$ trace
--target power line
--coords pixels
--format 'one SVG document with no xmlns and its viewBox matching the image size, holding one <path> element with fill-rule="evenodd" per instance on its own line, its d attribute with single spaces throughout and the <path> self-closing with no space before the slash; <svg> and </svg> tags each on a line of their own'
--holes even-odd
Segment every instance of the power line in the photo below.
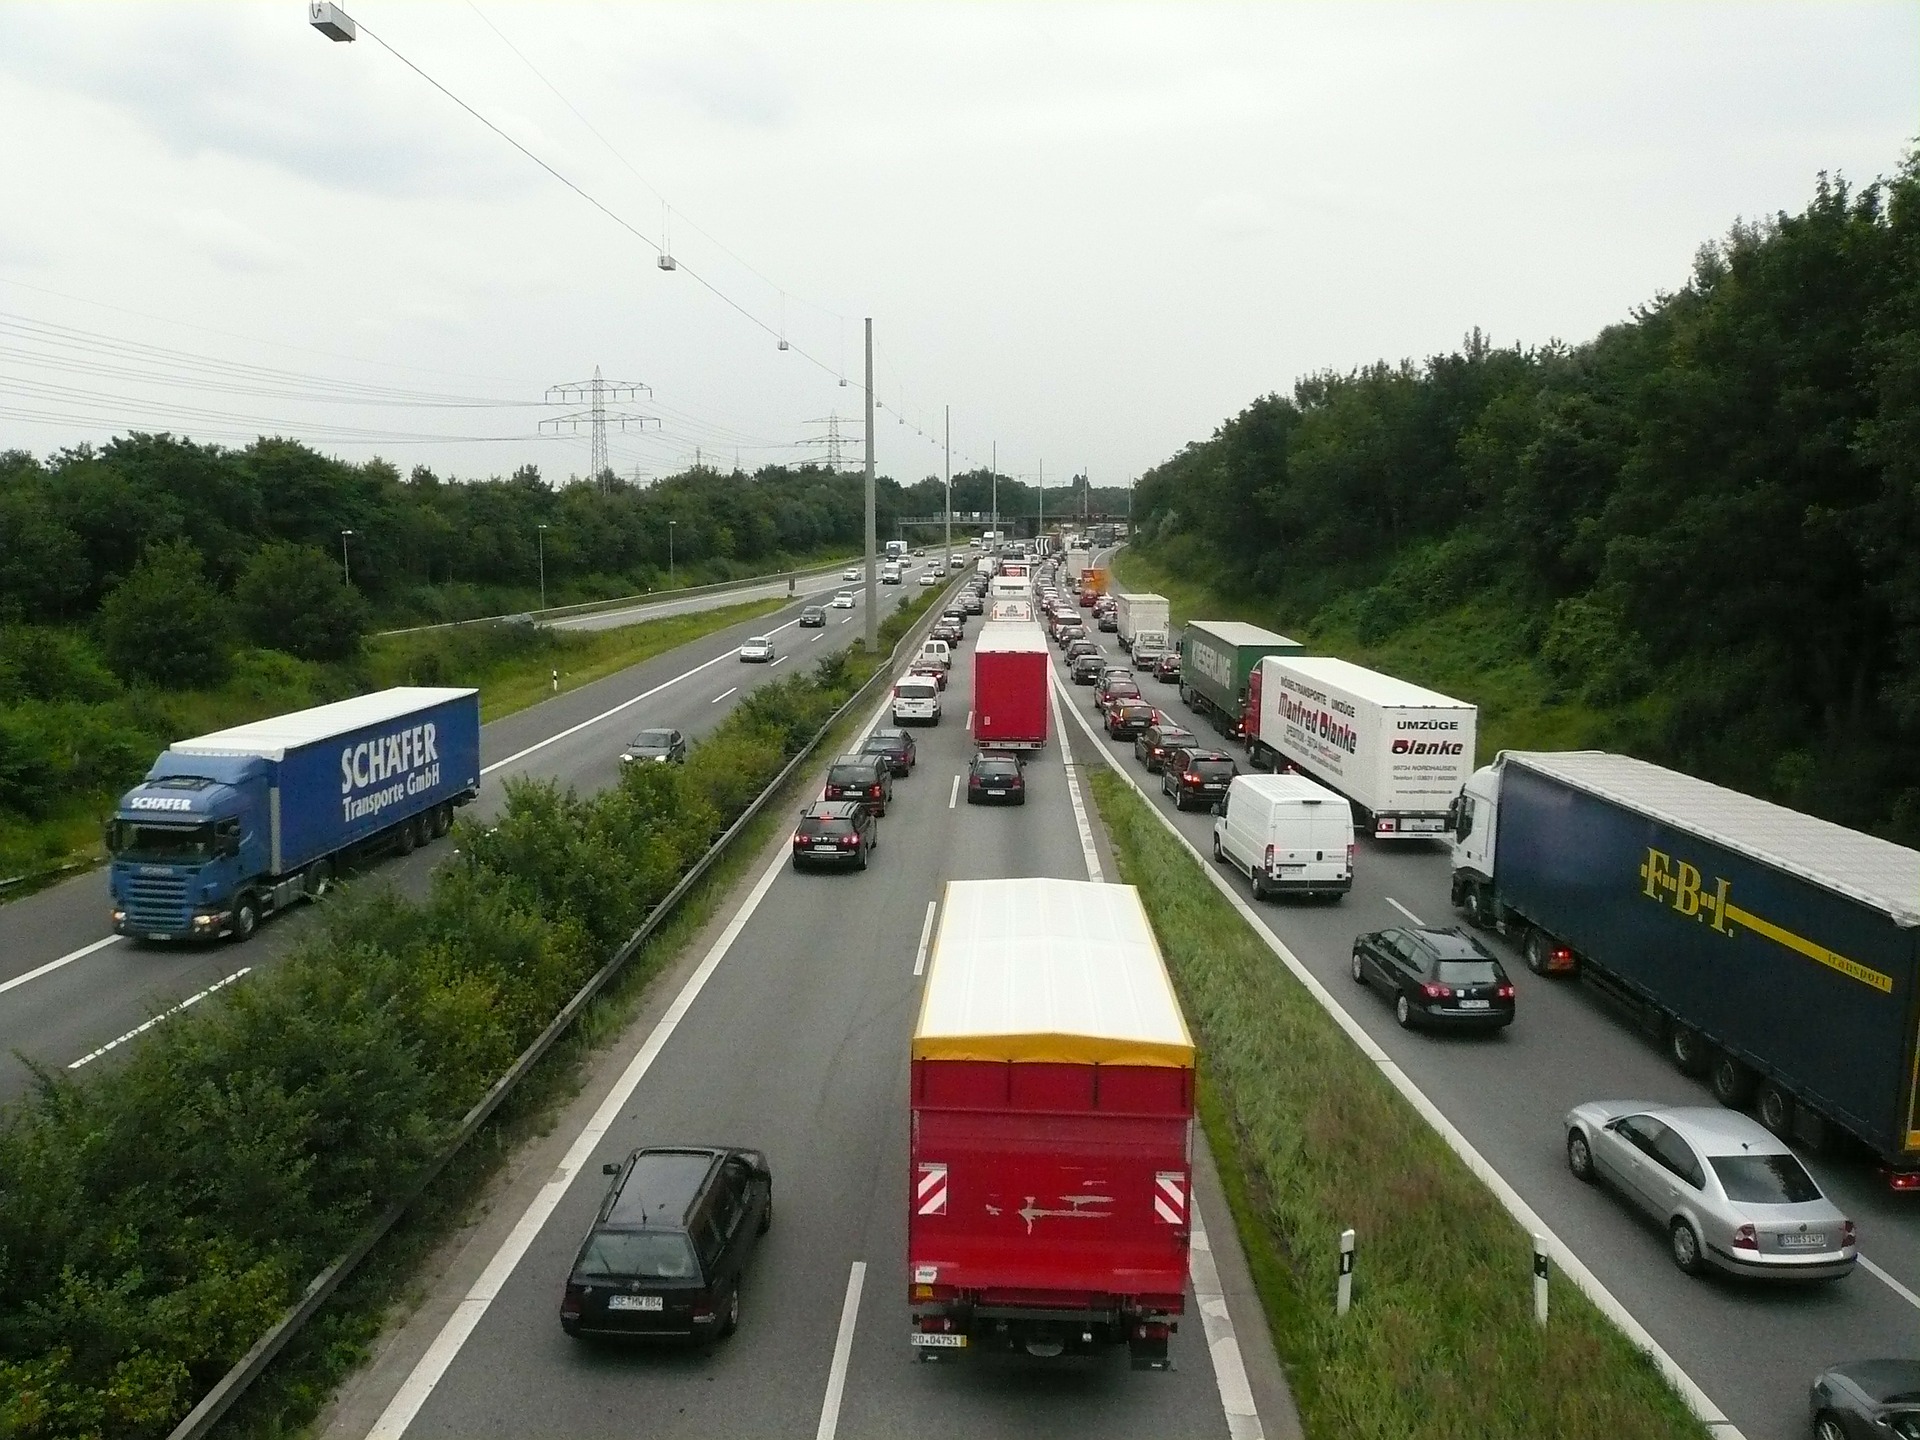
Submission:
<svg viewBox="0 0 1920 1440">
<path fill-rule="evenodd" d="M 606 410 L 607 400 L 636 399 L 642 390 L 651 395 L 651 387 L 639 382 L 608 381 L 603 378 L 600 367 L 596 365 L 592 378 L 587 381 L 564 383 L 550 387 L 547 392 L 547 400 L 589 398 L 588 410 L 540 421 L 541 427 L 566 425 L 575 429 L 584 422 L 591 427 L 591 476 L 604 492 L 609 471 L 606 427 L 611 421 L 624 431 L 630 422 L 644 428 L 645 422 L 656 419 L 648 415 Z"/>
</svg>

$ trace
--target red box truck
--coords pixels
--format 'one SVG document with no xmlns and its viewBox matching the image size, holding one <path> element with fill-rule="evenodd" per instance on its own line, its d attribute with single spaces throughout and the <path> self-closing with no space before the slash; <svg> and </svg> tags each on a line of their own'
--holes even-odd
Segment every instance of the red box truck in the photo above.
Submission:
<svg viewBox="0 0 1920 1440">
<path fill-rule="evenodd" d="M 1043 632 L 1030 617 L 1024 620 L 993 620 L 984 625 L 974 653 L 973 736 L 979 749 L 1038 750 L 1045 746 L 1049 733 L 1049 691 L 1051 659 Z"/>
<path fill-rule="evenodd" d="M 1047 1357 L 1125 1343 L 1136 1369 L 1168 1369 L 1168 1341 L 1183 1313 L 1190 1240 L 1194 1046 L 1136 890 L 1128 886 L 1036 878 L 948 883 L 912 1047 L 908 1254 L 911 1345 L 923 1360 L 989 1346 Z"/>
</svg>

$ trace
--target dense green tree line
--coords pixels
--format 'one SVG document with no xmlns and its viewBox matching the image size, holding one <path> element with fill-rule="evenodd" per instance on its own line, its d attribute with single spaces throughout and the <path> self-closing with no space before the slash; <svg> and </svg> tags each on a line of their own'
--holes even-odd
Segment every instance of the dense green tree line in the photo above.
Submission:
<svg viewBox="0 0 1920 1440">
<path fill-rule="evenodd" d="M 1805 210 L 1738 227 L 1699 254 L 1688 282 L 1582 345 L 1499 349 L 1475 331 L 1457 353 L 1301 380 L 1289 396 L 1269 395 L 1143 477 L 1134 503 L 1146 547 L 1236 587 L 1276 597 L 1301 623 L 1338 616 L 1378 638 L 1475 595 L 1508 603 L 1527 658 L 1557 674 L 1578 702 L 1635 713 L 1634 748 L 1651 758 L 1832 818 L 1920 842 L 1920 781 L 1908 763 L 1920 738 L 1920 156 L 1889 181 L 1857 189 L 1823 176 Z"/>
</svg>

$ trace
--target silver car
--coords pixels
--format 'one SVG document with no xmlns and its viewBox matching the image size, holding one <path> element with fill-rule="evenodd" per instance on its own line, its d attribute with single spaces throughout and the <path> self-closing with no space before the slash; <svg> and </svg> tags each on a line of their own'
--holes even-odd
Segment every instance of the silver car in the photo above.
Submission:
<svg viewBox="0 0 1920 1440">
<path fill-rule="evenodd" d="M 1573 1108 L 1566 1117 L 1566 1153 L 1572 1174 L 1585 1181 L 1603 1179 L 1666 1227 L 1673 1263 L 1688 1275 L 1712 1268 L 1743 1276 L 1786 1279 L 1832 1279 L 1849 1274 L 1857 1259 L 1855 1224 L 1828 1200 L 1793 1152 L 1777 1137 L 1746 1115 L 1715 1107 L 1669 1107 L 1630 1102 L 1592 1102 Z"/>
</svg>

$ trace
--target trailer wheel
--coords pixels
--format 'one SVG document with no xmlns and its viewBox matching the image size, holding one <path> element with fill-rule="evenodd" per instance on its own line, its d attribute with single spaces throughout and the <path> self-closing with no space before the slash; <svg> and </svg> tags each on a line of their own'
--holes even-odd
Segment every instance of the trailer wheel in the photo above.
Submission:
<svg viewBox="0 0 1920 1440">
<path fill-rule="evenodd" d="M 1544 932 L 1537 928 L 1529 928 L 1524 947 L 1525 962 L 1529 970 L 1536 974 L 1544 975 L 1548 972 L 1550 939 Z"/>
<path fill-rule="evenodd" d="M 1710 1048 L 1696 1030 L 1676 1022 L 1669 1026 L 1666 1046 L 1669 1056 L 1676 1068 L 1684 1074 L 1697 1077 L 1707 1072 L 1710 1064 Z"/>
<path fill-rule="evenodd" d="M 443 837 L 450 832 L 453 824 L 453 806 L 449 802 L 436 807 L 432 814 L 432 836 L 437 839 Z"/>
<path fill-rule="evenodd" d="M 394 828 L 394 846 L 397 854 L 404 856 L 411 854 L 416 847 L 417 840 L 414 822 L 410 819 Z"/>
<path fill-rule="evenodd" d="M 1730 1055 L 1721 1052 L 1714 1058 L 1710 1073 L 1710 1086 L 1716 1098 L 1722 1105 L 1736 1109 L 1744 1107 L 1752 1097 L 1756 1081 L 1754 1074 L 1747 1066 Z"/>
<path fill-rule="evenodd" d="M 1756 1094 L 1756 1111 L 1761 1121 L 1770 1131 L 1784 1139 L 1791 1139 L 1794 1127 L 1796 1104 L 1792 1096 L 1774 1081 L 1766 1081 L 1759 1084 Z"/>
</svg>

